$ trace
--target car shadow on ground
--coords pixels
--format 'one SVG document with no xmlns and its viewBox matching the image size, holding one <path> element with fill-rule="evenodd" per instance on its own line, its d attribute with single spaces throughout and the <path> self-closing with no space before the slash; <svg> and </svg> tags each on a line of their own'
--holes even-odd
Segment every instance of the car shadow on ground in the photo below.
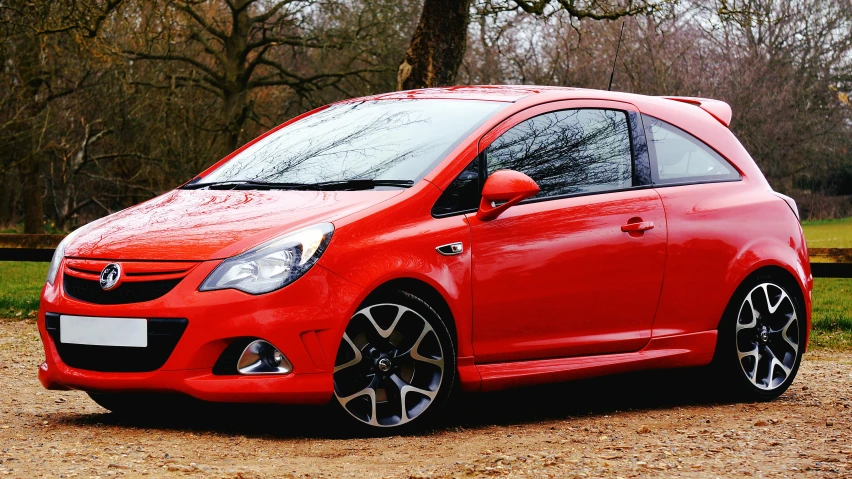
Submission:
<svg viewBox="0 0 852 479">
<path fill-rule="evenodd" d="M 632 373 L 533 387 L 486 393 L 458 395 L 435 433 L 458 428 L 472 429 L 594 416 L 611 415 L 622 411 L 655 410 L 698 405 L 728 404 L 733 401 L 705 367 L 686 369 Z M 351 438 L 355 432 L 341 428 L 341 419 L 330 406 L 305 406 L 207 404 L 192 402 L 178 408 L 152 403 L 149 413 L 136 416 L 126 416 L 109 413 L 84 415 L 61 413 L 52 415 L 52 422 L 76 426 L 102 426 L 204 432 L 275 438 Z"/>
</svg>

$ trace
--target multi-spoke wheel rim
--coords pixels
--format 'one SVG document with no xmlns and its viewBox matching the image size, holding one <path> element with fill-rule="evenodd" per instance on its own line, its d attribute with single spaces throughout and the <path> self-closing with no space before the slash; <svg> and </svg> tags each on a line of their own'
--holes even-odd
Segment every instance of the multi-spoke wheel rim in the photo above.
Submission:
<svg viewBox="0 0 852 479">
<path fill-rule="evenodd" d="M 398 304 L 383 303 L 366 307 L 353 315 L 341 341 L 334 368 L 334 389 L 336 398 L 348 413 L 363 423 L 379 427 L 390 427 L 403 425 L 423 414 L 436 398 L 443 378 L 445 359 L 439 338 L 430 323 L 414 310 Z"/>
<path fill-rule="evenodd" d="M 750 291 L 741 305 L 736 326 L 736 344 L 739 363 L 747 379 L 756 387 L 763 390 L 773 390 L 783 385 L 790 379 L 799 354 L 799 324 L 796 309 L 791 298 L 782 287 L 771 283 L 764 283 L 757 286 Z"/>
</svg>

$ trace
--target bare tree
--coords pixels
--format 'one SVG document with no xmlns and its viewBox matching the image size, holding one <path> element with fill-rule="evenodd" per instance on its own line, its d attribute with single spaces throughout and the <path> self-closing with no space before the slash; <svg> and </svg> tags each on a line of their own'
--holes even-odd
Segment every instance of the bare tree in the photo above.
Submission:
<svg viewBox="0 0 852 479">
<path fill-rule="evenodd" d="M 609 20 L 630 16 L 653 13 L 661 9 L 670 0 L 647 0 L 605 1 L 593 0 L 586 2 L 574 0 L 483 0 L 474 5 L 472 0 L 425 0 L 419 23 L 416 28 L 408 49 L 398 70 L 398 90 L 450 85 L 454 83 L 463 59 L 467 43 L 468 27 L 472 14 L 498 14 L 506 12 L 518 12 L 540 16 L 547 16 L 561 10 L 574 19 Z"/>
<path fill-rule="evenodd" d="M 4 120 L 0 125 L 10 157 L 0 165 L 3 170 L 18 168 L 21 174 L 25 229 L 27 233 L 41 233 L 43 225 L 43 213 L 41 177 L 46 143 L 44 134 L 50 125 L 50 106 L 54 101 L 72 94 L 87 82 L 88 72 L 68 67 L 60 53 L 73 39 L 68 35 L 95 36 L 103 21 L 119 6 L 121 0 L 52 2 L 45 0 L 32 1 L 14 0 L 0 4 L 3 46 L 2 56 L 6 83 L 6 93 L 2 105 L 6 112 Z"/>
<path fill-rule="evenodd" d="M 776 189 L 795 196 L 806 215 L 825 217 L 852 214 L 852 200 L 841 195 L 852 195 L 852 108 L 848 100 L 852 87 L 852 9 L 849 0 L 751 0 L 739 2 L 695 2 L 679 7 L 666 16 L 639 16 L 627 19 L 623 43 L 616 67 L 614 88 L 644 94 L 714 97 L 730 103 L 734 112 L 731 127 Z M 467 83 L 534 83 L 605 89 L 621 22 L 574 21 L 565 12 L 537 18 L 520 14 L 478 18 L 480 35 L 472 37 L 470 54 L 465 58 L 460 81 Z"/>
<path fill-rule="evenodd" d="M 190 86 L 211 92 L 220 100 L 221 130 L 226 139 L 222 153 L 230 152 L 240 144 L 245 126 L 255 115 L 255 91 L 270 87 L 285 88 L 301 97 L 339 83 L 345 78 L 381 71 L 382 67 L 361 64 L 357 51 L 334 71 L 319 72 L 300 70 L 293 60 L 307 51 L 331 51 L 343 52 L 365 32 L 378 26 L 366 24 L 350 35 L 346 32 L 321 36 L 310 30 L 309 16 L 322 14 L 324 5 L 314 0 L 284 0 L 265 2 L 254 0 L 214 1 L 175 0 L 166 2 L 146 11 L 145 4 L 139 4 L 138 16 L 130 17 L 131 23 L 141 17 L 143 24 L 142 37 L 136 44 L 124 49 L 123 53 L 136 60 L 180 63 L 189 69 L 186 73 L 172 76 L 167 80 L 179 86 Z"/>
</svg>

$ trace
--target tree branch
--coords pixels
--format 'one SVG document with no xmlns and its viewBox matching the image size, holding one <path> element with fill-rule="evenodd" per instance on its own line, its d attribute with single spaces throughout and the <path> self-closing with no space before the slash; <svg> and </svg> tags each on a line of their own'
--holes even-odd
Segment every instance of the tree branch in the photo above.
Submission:
<svg viewBox="0 0 852 479">
<path fill-rule="evenodd" d="M 187 14 L 206 31 L 223 41 L 226 41 L 228 37 L 223 31 L 217 28 L 206 20 L 187 4 L 182 4 L 177 7 L 182 11 Z"/>
<path fill-rule="evenodd" d="M 209 67 L 198 61 L 187 56 L 170 54 L 160 55 L 128 50 L 121 52 L 128 55 L 132 55 L 133 59 L 144 60 L 154 60 L 173 61 L 186 63 L 207 74 L 215 81 L 209 82 L 218 86 L 223 85 L 224 79 Z"/>
</svg>

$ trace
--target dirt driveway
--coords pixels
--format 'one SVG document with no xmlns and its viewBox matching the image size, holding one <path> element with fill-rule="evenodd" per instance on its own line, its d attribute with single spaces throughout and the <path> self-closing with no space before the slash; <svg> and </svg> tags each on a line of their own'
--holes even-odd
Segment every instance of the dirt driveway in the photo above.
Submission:
<svg viewBox="0 0 852 479">
<path fill-rule="evenodd" d="M 794 386 L 776 402 L 755 404 L 714 403 L 714 388 L 698 370 L 638 374 L 502 393 L 474 396 L 459 403 L 442 429 L 418 436 L 371 439 L 342 439 L 322 408 L 284 408 L 232 407 L 169 421 L 121 421 L 92 403 L 84 393 L 44 391 L 34 375 L 43 355 L 34 324 L 0 321 L 0 475 L 11 477 L 132 477 L 145 476 L 248 477 L 400 477 L 404 478 L 501 477 L 852 477 L 852 354 L 809 353 Z"/>
</svg>

